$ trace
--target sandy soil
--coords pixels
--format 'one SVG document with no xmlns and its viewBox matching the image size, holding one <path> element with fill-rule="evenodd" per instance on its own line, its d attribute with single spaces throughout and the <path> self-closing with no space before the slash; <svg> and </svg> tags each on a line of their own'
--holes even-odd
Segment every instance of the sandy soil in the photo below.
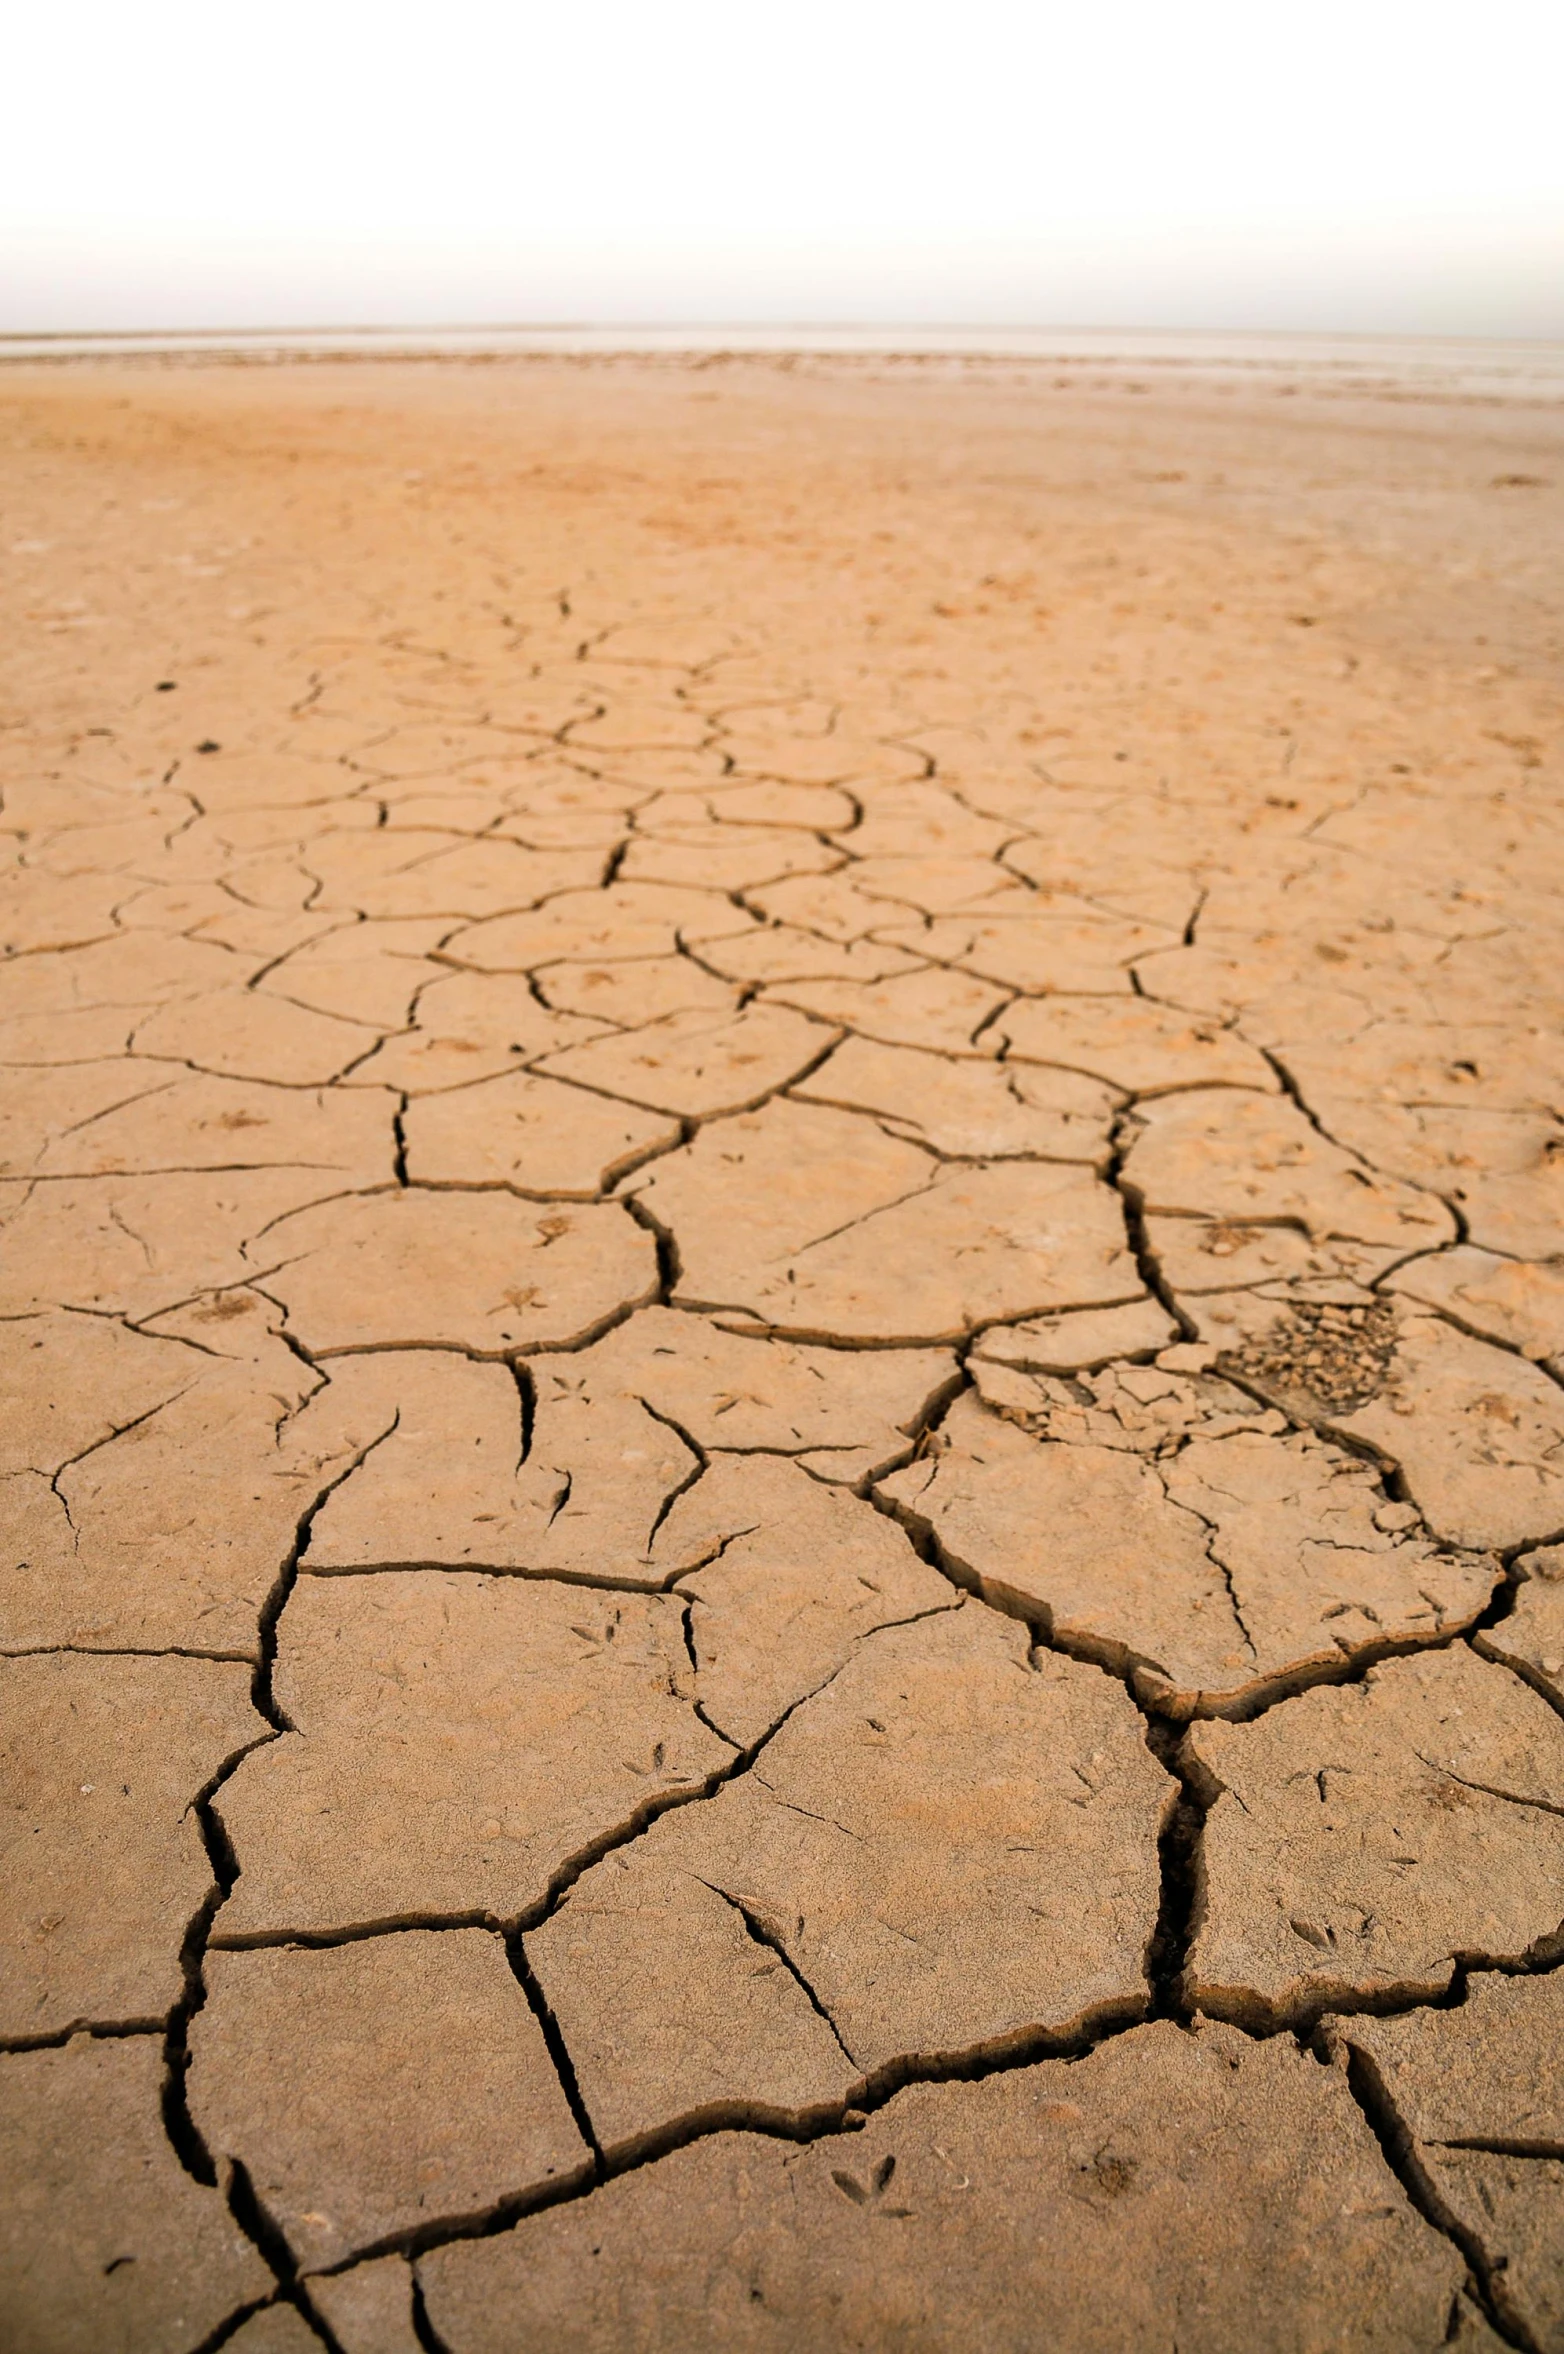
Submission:
<svg viewBox="0 0 1564 2354">
<path fill-rule="evenodd" d="M 1244 390 L 951 362 L 13 366 L 2 375 L 0 1334 L 6 1527 L 0 1562 L 0 2337 L 19 2351 L 677 2349 L 1564 2348 L 1564 1081 L 1559 954 L 1562 411 L 1524 402 L 1318 395 L 1272 369 Z"/>
</svg>

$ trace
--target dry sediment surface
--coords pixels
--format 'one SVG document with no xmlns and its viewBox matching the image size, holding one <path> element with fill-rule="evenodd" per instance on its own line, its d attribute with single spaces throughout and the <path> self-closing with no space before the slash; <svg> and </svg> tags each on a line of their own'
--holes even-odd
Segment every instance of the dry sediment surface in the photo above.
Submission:
<svg viewBox="0 0 1564 2354">
<path fill-rule="evenodd" d="M 4 608 L 0 924 L 0 1758 L 0 2339 L 19 2354 L 465 2354 L 936 2349 L 1564 2349 L 1564 1053 L 1560 1047 L 1560 412 L 1544 405 L 1126 379 L 1033 365 L 547 363 L 11 368 L 0 382 Z"/>
</svg>

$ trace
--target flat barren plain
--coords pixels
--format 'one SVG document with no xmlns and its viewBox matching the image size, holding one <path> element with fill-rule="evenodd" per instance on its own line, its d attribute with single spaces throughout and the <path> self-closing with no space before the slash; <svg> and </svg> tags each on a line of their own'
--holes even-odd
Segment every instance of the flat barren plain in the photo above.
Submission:
<svg viewBox="0 0 1564 2354">
<path fill-rule="evenodd" d="M 0 1336 L 5 1527 L 0 1566 L 0 2339 L 13 2354 L 1141 2354 L 1471 2354 L 1564 2348 L 1564 822 L 1560 801 L 1564 406 L 1337 376 L 710 356 L 696 360 L 10 366 L 0 373 Z"/>
</svg>

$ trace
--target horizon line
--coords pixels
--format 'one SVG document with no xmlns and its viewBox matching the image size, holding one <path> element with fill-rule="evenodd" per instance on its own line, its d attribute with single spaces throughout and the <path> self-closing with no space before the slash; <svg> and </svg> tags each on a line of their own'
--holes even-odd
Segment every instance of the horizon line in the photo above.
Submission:
<svg viewBox="0 0 1564 2354">
<path fill-rule="evenodd" d="M 678 318 L 654 320 L 598 319 L 346 323 L 338 322 L 249 325 L 46 328 L 0 328 L 0 347 L 14 343 L 112 343 L 183 340 L 209 343 L 274 336 L 430 337 L 445 335 L 746 335 L 992 335 L 1004 337 L 1050 335 L 1192 337 L 1374 344 L 1533 344 L 1546 348 L 1564 347 L 1564 335 L 1389 329 L 1139 325 L 1127 320 L 1106 326 L 1055 320 L 1019 323 L 990 320 L 855 320 Z"/>
</svg>

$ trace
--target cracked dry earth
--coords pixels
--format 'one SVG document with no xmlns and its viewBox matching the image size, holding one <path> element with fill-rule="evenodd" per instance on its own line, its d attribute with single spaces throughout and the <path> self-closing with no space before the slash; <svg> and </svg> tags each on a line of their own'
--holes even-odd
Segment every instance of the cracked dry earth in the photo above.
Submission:
<svg viewBox="0 0 1564 2354">
<path fill-rule="evenodd" d="M 0 2339 L 23 2354 L 799 2349 L 1564 2349 L 1564 1052 L 1559 1045 L 1558 416 L 1547 409 L 1088 381 L 1042 368 L 546 363 L 7 371 L 0 1157 L 4 1487 Z"/>
</svg>

